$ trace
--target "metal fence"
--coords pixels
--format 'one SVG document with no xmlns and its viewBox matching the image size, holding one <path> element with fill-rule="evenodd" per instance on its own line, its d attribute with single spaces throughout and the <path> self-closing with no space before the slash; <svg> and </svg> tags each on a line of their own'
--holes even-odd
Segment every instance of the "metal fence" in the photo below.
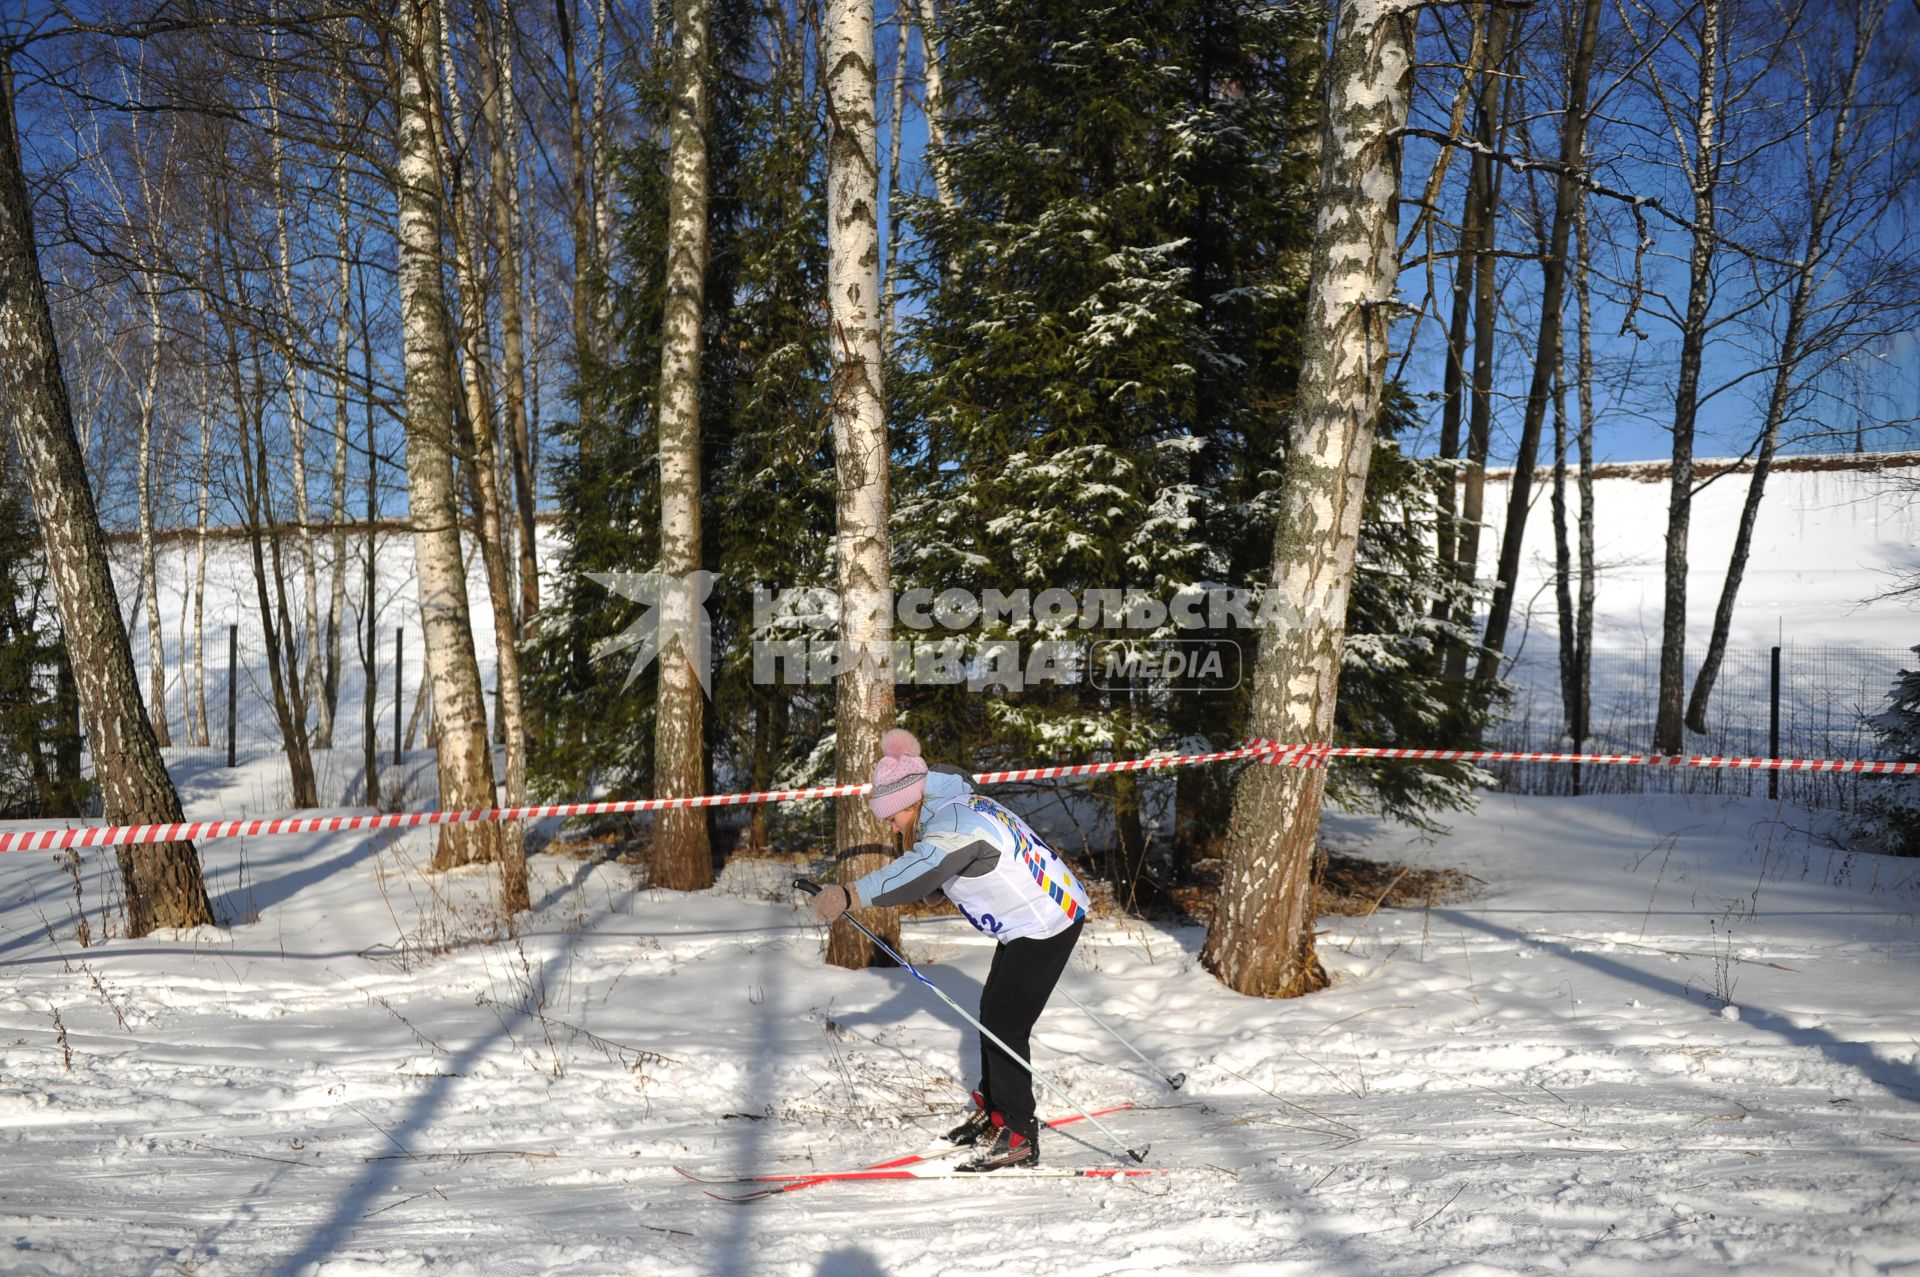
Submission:
<svg viewBox="0 0 1920 1277">
<path fill-rule="evenodd" d="M 1896 677 L 1920 660 L 1910 648 L 1787 644 L 1776 647 L 1729 648 L 1709 703 L 1707 734 L 1687 733 L 1688 753 L 1766 757 L 1864 759 L 1880 757 L 1882 748 L 1866 720 L 1886 707 Z M 1666 792 L 1770 796 L 1819 808 L 1852 808 L 1863 785 L 1882 783 L 1881 778 L 1826 774 L 1776 773 L 1740 770 L 1510 764 L 1490 769 L 1506 789 L 1531 794 Z M 1592 685 L 1592 733 L 1587 752 L 1647 752 L 1651 746 L 1657 704 L 1659 661 L 1657 648 L 1634 653 L 1596 654 Z M 1556 664 L 1519 665 L 1509 676 L 1517 691 L 1491 737 L 1499 749 L 1550 750 L 1567 748 Z M 1780 670 L 1776 695 L 1773 669 L 1776 651 Z"/>
<path fill-rule="evenodd" d="M 204 713 L 207 732 L 202 737 L 198 696 L 189 701 L 180 671 L 168 688 L 168 754 L 191 757 L 197 762 L 239 760 L 284 748 L 282 728 L 275 711 L 268 670 L 258 651 L 247 651 L 244 636 L 230 626 L 207 636 L 204 659 Z M 421 692 L 425 674 L 418 652 L 407 652 L 405 630 L 385 635 L 378 654 L 374 729 L 380 751 L 391 756 L 396 736 L 417 746 L 425 742 L 431 718 L 431 700 Z M 364 673 L 359 655 L 350 639 L 342 644 L 340 679 L 334 695 L 335 716 L 330 744 L 335 748 L 359 750 L 363 735 Z M 320 708 L 309 687 L 305 716 L 308 741 L 320 746 Z M 490 668 L 482 669 L 490 729 L 497 726 L 497 694 Z"/>
<path fill-rule="evenodd" d="M 1730 648 L 1710 702 L 1707 734 L 1687 733 L 1688 752 L 1730 755 L 1854 759 L 1879 757 L 1880 745 L 1865 720 L 1884 709 L 1896 677 L 1920 660 L 1911 650 L 1895 647 L 1785 644 L 1779 648 L 1779 695 L 1774 692 L 1772 647 Z M 1822 808 L 1851 808 L 1872 777 L 1726 770 L 1503 764 L 1488 769 L 1504 789 L 1527 794 L 1671 792 L 1769 796 Z M 226 667 L 228 635 L 208 644 L 207 741 L 195 745 L 182 729 L 179 700 L 173 704 L 173 755 L 189 757 L 200 768 L 225 762 L 230 740 L 241 759 L 280 749 L 281 737 L 263 668 L 254 668 L 242 650 L 237 670 Z M 1651 648 L 1595 654 L 1589 752 L 1646 752 L 1651 748 L 1658 684 L 1658 650 Z M 1506 675 L 1515 692 L 1488 738 L 1492 747 L 1517 750 L 1566 750 L 1557 665 L 1550 659 L 1524 660 Z M 424 745 L 430 709 L 418 701 L 422 671 L 416 653 L 400 664 L 402 680 L 396 687 L 394 635 L 383 646 L 375 726 L 382 756 L 392 756 L 395 733 Z M 362 736 L 362 708 L 357 655 L 347 652 L 348 684 L 340 689 L 333 745 L 357 754 Z M 486 678 L 487 702 L 491 721 L 496 689 Z M 1778 750 L 1772 746 L 1772 719 L 1778 713 Z"/>
</svg>

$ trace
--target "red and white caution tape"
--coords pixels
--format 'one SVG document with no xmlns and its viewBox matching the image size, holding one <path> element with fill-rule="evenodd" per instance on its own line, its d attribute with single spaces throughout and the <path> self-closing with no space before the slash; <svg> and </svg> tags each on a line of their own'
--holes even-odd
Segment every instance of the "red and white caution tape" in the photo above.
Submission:
<svg viewBox="0 0 1920 1277">
<path fill-rule="evenodd" d="M 741 793 L 479 809 L 337 816 L 299 816 L 127 826 L 106 826 L 0 831 L 0 852 L 20 850 L 69 850 L 96 847 L 144 845 L 223 838 L 362 831 L 469 823 L 628 813 L 684 808 L 742 805 L 857 796 L 869 791 L 865 783 Z M 1318 768 L 1334 757 L 1419 761 L 1513 762 L 1739 769 L 1886 775 L 1920 775 L 1920 763 L 1861 760 L 1822 760 L 1676 755 L 1596 754 L 1284 745 L 1256 738 L 1242 748 L 1190 755 L 1162 755 L 1132 760 L 1005 770 L 978 774 L 974 779 L 982 785 L 1095 776 L 1256 758 L 1273 765 Z"/>
<path fill-rule="evenodd" d="M 1577 764 L 1888 775 L 1920 775 L 1920 762 L 1864 760 L 1796 759 L 1738 756 L 1607 754 L 1365 747 L 1281 746 L 1257 738 L 1249 743 L 1256 748 L 1276 751 L 1267 761 L 1281 765 L 1318 766 L 1332 758 L 1362 758 L 1414 761 L 1515 762 Z M 1292 755 L 1303 754 L 1316 761 L 1292 762 Z"/>
</svg>

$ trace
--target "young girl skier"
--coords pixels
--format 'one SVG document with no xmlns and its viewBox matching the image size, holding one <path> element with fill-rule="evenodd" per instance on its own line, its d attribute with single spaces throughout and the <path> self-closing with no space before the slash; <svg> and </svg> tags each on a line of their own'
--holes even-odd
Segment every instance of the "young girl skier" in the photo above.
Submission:
<svg viewBox="0 0 1920 1277">
<path fill-rule="evenodd" d="M 1039 1163 L 1032 1079 L 1022 1060 L 1030 1059 L 1030 1032 L 1060 977 L 1084 925 L 1088 896 L 1076 876 L 1018 815 L 974 791 L 966 774 L 950 767 L 930 771 L 912 734 L 896 727 L 882 736 L 882 757 L 874 768 L 869 804 L 875 815 L 913 843 L 910 850 L 892 863 L 846 886 L 828 885 L 812 898 L 812 909 L 829 924 L 852 906 L 896 906 L 943 891 L 973 926 L 998 942 L 981 998 L 979 1021 L 1022 1057 L 1020 1062 L 981 1036 L 981 1079 L 973 1095 L 975 1109 L 946 1136 L 954 1145 L 985 1146 L 958 1171 L 984 1172 Z"/>
</svg>

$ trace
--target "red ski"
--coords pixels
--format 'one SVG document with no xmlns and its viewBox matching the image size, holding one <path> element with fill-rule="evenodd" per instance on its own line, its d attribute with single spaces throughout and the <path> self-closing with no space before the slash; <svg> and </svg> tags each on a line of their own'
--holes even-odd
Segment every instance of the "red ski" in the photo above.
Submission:
<svg viewBox="0 0 1920 1277">
<path fill-rule="evenodd" d="M 872 1180 L 968 1180 L 978 1182 L 991 1178 L 998 1182 L 1036 1178 L 1123 1178 L 1168 1175 L 1174 1173 L 1167 1169 L 1138 1167 L 1054 1167 L 1008 1168 L 988 1174 L 965 1172 L 954 1166 L 942 1163 L 933 1166 L 915 1165 L 890 1169 L 876 1168 L 818 1174 L 805 1179 L 772 1185 L 741 1194 L 726 1194 L 704 1189 L 707 1195 L 721 1201 L 738 1204 L 750 1202 L 821 1183 Z"/>
<path fill-rule="evenodd" d="M 705 1184 L 767 1184 L 772 1186 L 750 1193 L 737 1195 L 707 1193 L 719 1201 L 746 1202 L 842 1179 L 882 1178 L 946 1178 L 945 1174 L 924 1170 L 917 1174 L 911 1168 L 940 1159 L 941 1153 L 921 1153 L 880 1162 L 856 1170 L 836 1172 L 794 1172 L 705 1178 L 675 1165 L 672 1169 L 686 1179 Z M 1047 1122 L 1047 1129 L 1057 1129 L 1084 1120 L 1085 1116 L 1100 1117 L 1132 1108 L 1130 1103 L 1093 1111 L 1089 1115 L 1072 1114 Z M 1101 1175 L 1155 1173 L 1116 1168 L 1112 1170 L 1078 1170 L 1053 1172 L 1046 1168 L 1021 1174 L 1044 1174 Z"/>
</svg>

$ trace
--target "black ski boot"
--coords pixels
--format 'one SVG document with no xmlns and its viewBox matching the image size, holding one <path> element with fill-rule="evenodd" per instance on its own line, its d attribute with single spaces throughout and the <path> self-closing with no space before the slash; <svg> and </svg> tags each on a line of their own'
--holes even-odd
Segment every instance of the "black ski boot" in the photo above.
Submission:
<svg viewBox="0 0 1920 1277">
<path fill-rule="evenodd" d="M 966 1119 L 947 1133 L 944 1139 L 956 1146 L 974 1146 L 984 1138 L 989 1137 L 994 1128 L 992 1116 L 978 1091 L 972 1094 L 976 1106 Z"/>
<path fill-rule="evenodd" d="M 1039 1165 L 1037 1137 L 1013 1130 L 1010 1126 L 1001 1125 L 995 1132 L 993 1139 L 972 1159 L 957 1166 L 955 1171 L 963 1173 L 986 1173 L 1012 1167 L 1034 1167 Z"/>
</svg>

